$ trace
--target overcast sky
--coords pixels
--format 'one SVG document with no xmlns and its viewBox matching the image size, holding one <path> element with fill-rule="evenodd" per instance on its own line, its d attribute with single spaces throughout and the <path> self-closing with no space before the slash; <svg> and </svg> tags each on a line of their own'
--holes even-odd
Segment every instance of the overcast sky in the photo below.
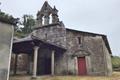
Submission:
<svg viewBox="0 0 120 80">
<path fill-rule="evenodd" d="M 48 2 L 53 8 L 54 4 L 59 11 L 59 16 L 60 20 L 64 22 L 65 26 L 68 28 L 76 29 L 78 30 L 91 32 L 105 34 L 107 35 L 111 49 L 112 49 L 113 55 L 117 55 L 120 56 L 120 0 L 48 0 Z M 15 17 L 22 17 L 23 14 L 30 14 L 36 17 L 36 14 L 38 10 L 40 10 L 45 0 L 0 0 L 0 1 L 2 4 L 0 5 L 0 9 L 5 12 L 14 16 Z"/>
</svg>

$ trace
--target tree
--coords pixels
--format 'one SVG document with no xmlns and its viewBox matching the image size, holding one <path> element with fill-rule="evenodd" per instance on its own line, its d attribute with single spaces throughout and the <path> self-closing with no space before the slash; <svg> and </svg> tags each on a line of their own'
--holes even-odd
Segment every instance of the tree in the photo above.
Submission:
<svg viewBox="0 0 120 80">
<path fill-rule="evenodd" d="M 113 56 L 112 58 L 112 62 L 113 70 L 115 70 L 120 71 L 120 57 L 118 56 Z"/>
<path fill-rule="evenodd" d="M 35 20 L 32 15 L 23 15 L 22 20 L 23 21 L 19 21 L 21 22 L 17 25 L 20 26 L 16 28 L 18 29 L 15 30 L 15 36 L 22 38 L 23 37 L 27 36 L 28 34 L 32 32 L 33 28 L 33 27 L 35 24 Z M 20 27 L 22 25 L 24 27 Z"/>
<path fill-rule="evenodd" d="M 21 28 L 23 33 L 27 35 L 28 34 L 32 32 L 33 27 L 35 24 L 35 20 L 32 15 L 23 15 L 23 22 L 22 23 L 24 27 L 22 28 Z"/>
<path fill-rule="evenodd" d="M 15 25 L 18 23 L 19 19 L 20 18 L 14 18 L 13 16 L 9 15 L 4 12 L 0 11 L 0 21 L 10 24 Z"/>
</svg>

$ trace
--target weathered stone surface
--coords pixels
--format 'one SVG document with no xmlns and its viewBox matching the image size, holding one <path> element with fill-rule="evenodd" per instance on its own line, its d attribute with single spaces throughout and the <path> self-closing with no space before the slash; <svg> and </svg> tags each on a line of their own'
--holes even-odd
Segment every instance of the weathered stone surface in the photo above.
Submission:
<svg viewBox="0 0 120 80">
<path fill-rule="evenodd" d="M 67 49 L 68 50 L 64 53 L 59 52 L 55 52 L 55 74 L 58 75 L 64 75 L 68 74 L 73 75 L 78 75 L 78 70 L 77 68 L 78 66 L 75 60 L 75 57 L 85 57 L 86 61 L 87 73 L 89 75 L 111 75 L 112 71 L 111 64 L 111 59 L 110 54 L 101 35 L 98 35 L 88 34 L 84 32 L 78 32 L 69 30 L 64 27 L 62 23 L 60 23 L 53 26 L 44 26 L 41 28 L 34 31 L 33 31 L 32 35 L 39 37 L 42 40 L 44 40 L 48 42 L 53 44 L 58 45 Z M 51 60 L 51 50 L 47 49 L 40 48 L 39 50 L 38 61 L 38 74 L 45 74 L 44 71 L 47 67 L 45 69 L 45 64 L 48 59 Z M 81 43 L 79 43 L 78 38 L 79 37 L 81 37 Z M 49 64 L 48 72 L 49 70 L 50 72 L 51 67 L 50 69 L 51 64 Z"/>
<path fill-rule="evenodd" d="M 8 74 L 9 62 L 10 58 L 11 46 L 13 33 L 14 31 L 12 30 L 14 30 L 12 25 L 0 22 L 0 80 L 7 80 Z"/>
<path fill-rule="evenodd" d="M 110 55 L 107 48 L 106 47 L 104 42 L 103 44 L 103 40 L 102 36 L 94 36 L 93 38 L 92 34 L 90 35 L 78 33 L 73 31 L 74 32 L 68 31 L 66 31 L 67 35 L 66 39 L 67 49 L 68 49 L 67 52 L 68 55 L 72 55 L 76 54 L 76 50 L 77 51 L 77 55 L 74 55 L 78 57 L 83 56 L 89 56 L 90 60 L 90 62 L 86 62 L 87 64 L 91 64 L 90 69 L 89 66 L 87 66 L 88 72 L 89 70 L 88 74 L 90 75 L 108 75 L 108 74 L 106 74 L 106 70 L 108 70 L 109 69 L 109 76 L 112 72 L 111 65 Z M 72 59 L 72 58 L 67 61 L 69 62 L 70 60 L 69 67 L 70 70 L 67 70 L 73 73 L 74 75 L 74 61 Z M 82 42 L 83 43 L 79 44 L 77 38 L 80 37 L 82 38 Z M 105 65 L 109 65 L 109 68 L 107 66 Z M 107 55 L 108 59 L 106 57 Z"/>
<path fill-rule="evenodd" d="M 36 30 L 34 37 L 35 36 L 36 36 L 43 40 L 46 40 L 47 41 L 55 44 L 63 47 L 66 47 L 66 38 L 65 34 L 66 36 L 66 31 L 64 26 L 63 26 L 55 25 L 57 26 L 52 26 L 44 27 L 41 29 Z M 58 23 L 61 24 L 63 23 Z"/>
<path fill-rule="evenodd" d="M 57 15 L 58 11 L 55 7 L 55 5 L 53 9 L 50 5 L 49 5 L 47 1 L 46 0 L 41 9 L 37 14 L 37 18 L 36 25 L 35 27 L 42 27 L 44 25 L 48 25 L 48 24 L 55 23 L 59 22 L 58 13 Z M 52 19 L 51 20 L 50 17 L 51 16 Z M 50 23 L 50 19 L 51 21 L 51 23 Z"/>
<path fill-rule="evenodd" d="M 55 75 L 74 75 L 78 75 L 78 66 L 77 59 L 80 57 L 85 57 L 86 62 L 87 74 L 88 75 L 110 75 L 112 74 L 111 59 L 110 54 L 111 54 L 108 43 L 107 44 L 104 38 L 106 38 L 105 35 L 98 34 L 86 32 L 74 30 L 67 29 L 62 22 L 59 21 L 57 13 L 58 12 L 56 8 L 51 8 L 49 4 L 46 2 L 45 2 L 41 10 L 41 11 L 38 12 L 37 17 L 37 22 L 35 30 L 29 35 L 33 35 L 37 37 L 41 40 L 48 42 L 57 46 L 59 46 L 66 49 L 66 52 L 59 51 L 55 51 L 55 66 L 54 64 L 55 71 Z M 51 55 L 52 49 L 51 51 L 48 47 L 46 48 L 39 47 L 38 62 L 38 74 L 46 74 L 46 68 L 49 73 L 51 70 L 51 65 L 50 63 L 51 59 Z M 53 21 L 50 25 L 49 21 L 49 18 L 50 14 L 52 14 Z M 42 24 L 43 20 L 41 19 L 44 18 L 45 24 L 45 25 Z M 32 54 L 31 57 L 33 57 Z M 29 61 L 32 62 L 32 61 L 33 60 Z M 46 64 L 47 66 L 47 67 L 45 66 Z"/>
</svg>

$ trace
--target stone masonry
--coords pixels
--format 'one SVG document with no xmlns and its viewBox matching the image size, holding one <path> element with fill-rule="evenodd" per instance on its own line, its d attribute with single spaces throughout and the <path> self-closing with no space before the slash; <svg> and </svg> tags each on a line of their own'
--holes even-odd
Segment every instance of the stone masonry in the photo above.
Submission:
<svg viewBox="0 0 120 80">
<path fill-rule="evenodd" d="M 93 33 L 81 31 L 69 29 L 65 27 L 62 21 L 59 21 L 58 15 L 58 11 L 55 7 L 53 8 L 49 5 L 47 1 L 46 1 L 40 11 L 38 12 L 37 17 L 36 24 L 34 30 L 29 36 L 35 36 L 42 40 L 50 43 L 61 47 L 66 49 L 66 52 L 55 52 L 55 61 L 54 67 L 55 71 L 55 75 L 79 75 L 79 69 L 77 59 L 81 57 L 85 57 L 86 71 L 87 71 L 86 75 L 95 75 L 108 76 L 112 74 L 111 55 L 112 54 L 110 49 L 108 41 L 106 35 Z M 49 48 L 44 49 L 40 48 L 38 54 L 39 52 L 38 59 L 38 72 L 36 73 L 44 74 L 44 68 L 48 68 L 51 69 L 49 67 L 45 67 L 42 65 L 48 62 L 49 63 L 51 52 L 49 49 Z M 50 23 L 50 15 L 52 15 L 52 23 Z"/>
</svg>

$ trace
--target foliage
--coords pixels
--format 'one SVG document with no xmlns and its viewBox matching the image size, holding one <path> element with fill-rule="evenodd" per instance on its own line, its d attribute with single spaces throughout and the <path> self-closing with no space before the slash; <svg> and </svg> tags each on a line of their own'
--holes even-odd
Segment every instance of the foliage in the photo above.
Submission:
<svg viewBox="0 0 120 80">
<path fill-rule="evenodd" d="M 112 58 L 112 62 L 113 70 L 119 70 L 120 72 L 120 57 L 118 56 L 113 56 Z"/>
<path fill-rule="evenodd" d="M 21 38 L 25 37 L 25 35 L 22 31 L 18 30 L 19 31 L 15 31 L 14 36 L 19 37 L 17 38 Z"/>
<path fill-rule="evenodd" d="M 15 25 L 18 23 L 19 18 L 13 18 L 13 16 L 7 14 L 1 11 L 0 12 L 0 21 L 10 24 Z"/>
<path fill-rule="evenodd" d="M 32 15 L 24 15 L 23 18 L 23 22 L 22 23 L 24 27 L 22 28 L 21 28 L 23 33 L 26 34 L 30 34 L 28 33 L 32 32 L 32 29 L 35 24 L 35 20 L 34 20 Z"/>
<path fill-rule="evenodd" d="M 26 36 L 30 33 L 32 32 L 33 28 L 33 27 L 35 24 L 35 20 L 32 15 L 23 15 L 22 19 L 24 20 L 19 22 L 21 23 L 17 26 L 23 25 L 22 26 L 24 27 L 17 27 L 17 29 L 15 31 L 15 36 L 20 37 L 21 38 Z"/>
<path fill-rule="evenodd" d="M 21 22 L 19 18 L 15 18 L 12 16 L 5 13 L 1 11 L 0 12 L 0 21 L 3 22 L 14 25 L 14 29 L 15 31 L 14 35 L 21 38 L 26 36 L 33 31 L 32 30 L 32 29 L 35 24 L 35 20 L 32 15 L 23 15 L 22 19 L 24 20 L 22 21 Z M 20 27 L 21 24 L 23 27 Z"/>
<path fill-rule="evenodd" d="M 19 23 L 19 18 L 15 18 L 11 15 L 9 15 L 4 12 L 0 11 L 0 21 L 3 22 L 14 25 L 15 34 L 17 34 L 18 35 L 20 31 L 18 31 L 19 28 L 17 24 Z M 21 33 L 20 32 L 20 34 L 21 34 Z"/>
</svg>

